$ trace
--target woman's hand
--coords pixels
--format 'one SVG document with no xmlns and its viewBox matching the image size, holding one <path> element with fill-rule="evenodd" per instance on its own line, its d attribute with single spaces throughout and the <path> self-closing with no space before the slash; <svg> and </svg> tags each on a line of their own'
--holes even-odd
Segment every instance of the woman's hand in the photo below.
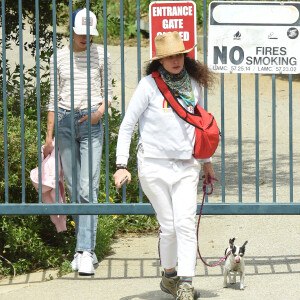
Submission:
<svg viewBox="0 0 300 300">
<path fill-rule="evenodd" d="M 48 111 L 47 120 L 47 131 L 45 145 L 44 144 L 43 150 L 44 158 L 46 158 L 52 151 L 54 147 L 52 143 L 53 138 L 54 124 L 55 114 L 54 116 L 54 111 Z"/>
<path fill-rule="evenodd" d="M 54 147 L 51 140 L 51 142 L 47 142 L 46 140 L 46 142 L 43 149 L 44 158 L 45 158 L 52 152 Z"/>
<path fill-rule="evenodd" d="M 93 124 L 97 124 L 101 118 L 103 114 L 98 110 L 93 113 L 91 113 L 91 123 Z M 88 115 L 85 116 L 78 121 L 80 123 L 84 122 L 84 121 L 88 120 Z"/>
<path fill-rule="evenodd" d="M 215 177 L 214 169 L 213 171 L 212 163 L 211 162 L 208 162 L 204 163 L 203 171 L 205 176 L 205 181 L 207 182 L 211 182 L 209 181 L 214 179 L 211 179 Z"/>
<path fill-rule="evenodd" d="M 122 184 L 121 186 L 122 179 L 123 181 L 126 176 L 128 177 L 127 182 L 128 183 L 132 182 L 131 181 L 131 176 L 130 172 L 126 169 L 120 169 L 116 171 L 114 175 L 115 183 L 115 184 L 117 188 L 121 188 Z"/>
</svg>

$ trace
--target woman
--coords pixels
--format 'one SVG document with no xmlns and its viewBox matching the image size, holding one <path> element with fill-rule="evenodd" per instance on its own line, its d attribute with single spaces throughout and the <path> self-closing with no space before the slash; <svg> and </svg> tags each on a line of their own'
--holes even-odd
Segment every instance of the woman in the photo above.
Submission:
<svg viewBox="0 0 300 300">
<path fill-rule="evenodd" d="M 70 44 L 57 52 L 57 69 L 54 71 L 54 59 L 52 55 L 50 62 L 51 90 L 48 111 L 47 133 L 44 153 L 46 157 L 53 149 L 52 142 L 54 127 L 54 72 L 57 73 L 58 131 L 56 135 L 67 191 L 72 202 L 81 203 L 89 203 L 89 167 L 88 102 L 88 88 L 90 88 L 91 96 L 91 117 L 92 187 L 92 202 L 97 203 L 99 188 L 100 172 L 103 138 L 103 132 L 102 117 L 105 112 L 104 67 L 104 52 L 103 48 L 92 43 L 93 36 L 99 34 L 96 28 L 97 20 L 95 14 L 89 11 L 90 23 L 90 41 L 87 40 L 86 15 L 86 9 L 75 10 L 72 16 L 73 28 L 73 60 L 74 112 L 74 119 L 71 119 L 71 105 Z M 98 261 L 94 252 L 96 240 L 97 223 L 98 215 L 80 215 L 74 217 L 76 236 L 76 248 L 72 268 L 79 271 L 79 275 L 94 275 L 94 266 Z M 110 77 L 111 69 L 110 58 L 108 56 L 108 103 L 109 107 L 113 97 Z M 88 86 L 87 71 L 87 45 L 88 41 L 90 45 L 90 77 L 91 87 Z M 72 160 L 72 132 L 71 121 L 74 125 L 74 133 L 75 161 Z M 72 180 L 72 169 L 73 165 L 76 171 L 74 184 Z M 72 185 L 76 185 L 76 195 L 72 195 Z"/>
<path fill-rule="evenodd" d="M 213 76 L 206 66 L 185 55 L 194 48 L 186 50 L 182 41 L 177 31 L 157 36 L 155 40 L 156 55 L 146 69 L 147 76 L 141 80 L 131 99 L 125 116 L 120 128 L 117 147 L 117 170 L 114 176 L 116 186 L 119 188 L 123 179 L 127 176 L 130 183 L 131 176 L 126 166 L 129 155 L 129 149 L 132 132 L 137 121 L 139 121 L 140 137 L 138 152 L 138 173 L 142 188 L 154 208 L 160 227 L 159 251 L 161 264 L 164 269 L 160 286 L 163 291 L 171 294 L 178 299 L 194 299 L 194 289 L 192 285 L 192 278 L 195 274 L 197 242 L 195 222 L 197 203 L 197 187 L 199 179 L 200 162 L 193 157 L 195 131 L 194 127 L 181 119 L 177 115 L 169 106 L 159 90 L 151 73 L 158 70 L 162 78 L 170 89 L 174 91 L 182 105 L 192 113 L 196 104 L 203 106 L 202 90 L 201 86 L 208 87 L 213 80 Z M 207 180 L 215 175 L 210 158 L 205 160 L 203 170 Z M 174 269 L 178 262 L 178 270 Z"/>
</svg>

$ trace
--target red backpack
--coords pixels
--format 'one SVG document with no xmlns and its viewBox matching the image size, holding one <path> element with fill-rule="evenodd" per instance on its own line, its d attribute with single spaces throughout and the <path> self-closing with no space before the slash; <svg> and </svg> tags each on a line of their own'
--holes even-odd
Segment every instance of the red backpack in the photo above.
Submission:
<svg viewBox="0 0 300 300">
<path fill-rule="evenodd" d="M 195 134 L 194 157 L 198 159 L 206 159 L 211 157 L 215 152 L 218 146 L 220 133 L 219 129 L 213 115 L 209 113 L 204 109 L 201 106 L 197 105 L 194 108 L 194 114 L 191 113 L 184 108 L 178 101 L 161 77 L 159 71 L 154 71 L 156 72 L 152 72 L 152 76 L 155 80 L 158 87 L 164 97 L 180 118 L 187 122 L 195 127 Z"/>
</svg>

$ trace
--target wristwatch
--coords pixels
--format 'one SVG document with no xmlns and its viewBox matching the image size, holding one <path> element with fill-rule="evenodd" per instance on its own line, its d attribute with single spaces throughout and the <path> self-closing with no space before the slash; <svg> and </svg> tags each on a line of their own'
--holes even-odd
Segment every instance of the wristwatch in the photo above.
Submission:
<svg viewBox="0 0 300 300">
<path fill-rule="evenodd" d="M 127 170 L 127 165 L 125 164 L 117 164 L 116 169 L 116 170 L 125 169 Z"/>
</svg>

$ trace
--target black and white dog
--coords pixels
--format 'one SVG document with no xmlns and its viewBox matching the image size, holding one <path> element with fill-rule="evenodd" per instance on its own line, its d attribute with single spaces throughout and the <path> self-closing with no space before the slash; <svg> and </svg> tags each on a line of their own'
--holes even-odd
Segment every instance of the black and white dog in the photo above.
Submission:
<svg viewBox="0 0 300 300">
<path fill-rule="evenodd" d="M 239 272 L 240 274 L 240 289 L 243 290 L 244 288 L 245 268 L 244 257 L 245 251 L 245 247 L 248 242 L 247 240 L 241 247 L 239 247 L 234 245 L 235 238 L 233 238 L 229 240 L 229 242 L 230 247 L 225 250 L 225 254 L 227 257 L 225 261 L 224 272 L 224 280 L 223 287 L 226 288 L 227 286 L 227 277 L 229 277 L 229 281 L 231 285 L 232 284 L 236 283 L 236 273 Z M 234 273 L 233 278 L 232 280 L 230 272 Z M 230 255 L 228 253 L 231 251 Z"/>
</svg>

